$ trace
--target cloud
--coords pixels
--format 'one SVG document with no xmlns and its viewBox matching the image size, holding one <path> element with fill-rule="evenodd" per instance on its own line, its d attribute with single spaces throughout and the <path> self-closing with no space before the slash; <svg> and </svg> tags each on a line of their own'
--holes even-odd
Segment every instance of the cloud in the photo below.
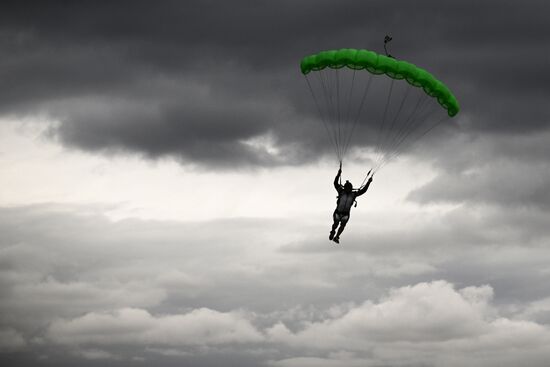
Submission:
<svg viewBox="0 0 550 367">
<path fill-rule="evenodd" d="M 113 154 L 132 154 L 153 159 L 172 158 L 182 163 L 214 168 L 251 166 L 298 165 L 316 160 L 331 152 L 323 132 L 312 124 L 317 117 L 297 64 L 303 56 L 324 49 L 347 47 L 367 48 L 381 51 L 384 33 L 390 29 L 394 38 L 392 53 L 428 69 L 451 86 L 462 106 L 460 121 L 471 120 L 467 130 L 490 136 L 498 132 L 519 133 L 539 131 L 547 126 L 549 116 L 546 108 L 548 76 L 547 62 L 539 47 L 547 41 L 546 3 L 534 1 L 522 5 L 489 1 L 482 5 L 472 2 L 442 5 L 434 1 L 426 2 L 421 8 L 406 1 L 397 2 L 390 12 L 383 1 L 360 3 L 350 1 L 296 2 L 289 1 L 211 5 L 200 2 L 167 2 L 152 9 L 146 2 L 120 2 L 107 8 L 91 2 L 69 7 L 61 2 L 47 5 L 15 2 L 3 4 L 0 48 L 3 52 L 1 81 L 5 86 L 0 97 L 0 114 L 23 116 L 47 114 L 53 122 L 49 134 L 63 145 L 96 153 Z M 272 146 L 251 146 L 245 142 L 266 137 L 272 139 Z M 366 145 L 370 140 L 357 139 L 353 144 Z M 514 52 L 538 57 L 513 57 Z"/>
<path fill-rule="evenodd" d="M 251 343 L 261 341 L 263 337 L 244 316 L 237 313 L 224 313 L 204 308 L 194 310 L 188 313 L 177 315 L 153 316 L 145 310 L 125 308 L 109 313 L 99 313 L 93 312 L 71 320 L 59 320 L 52 323 L 47 332 L 47 338 L 55 343 L 65 345 L 133 345 L 190 346 L 215 345 L 237 343 Z"/>
<path fill-rule="evenodd" d="M 191 308 L 204 307 L 227 311 L 246 305 L 249 309 L 277 311 L 281 292 L 288 296 L 290 308 L 309 303 L 312 298 L 320 309 L 343 297 L 348 301 L 360 302 L 363 292 L 377 297 L 387 288 L 438 278 L 466 284 L 493 281 L 502 286 L 501 295 L 512 296 L 525 300 L 536 298 L 548 289 L 539 273 L 550 255 L 544 246 L 547 240 L 546 217 L 531 212 L 465 208 L 421 213 L 357 213 L 343 246 L 335 248 L 326 239 L 326 222 L 322 218 L 306 223 L 297 218 L 277 219 L 239 219 L 198 222 L 181 222 L 136 220 L 110 221 L 105 216 L 85 208 L 68 206 L 34 206 L 0 209 L 0 229 L 3 235 L 0 244 L 0 288 L 2 313 L 18 320 L 17 329 L 47 322 L 53 317 L 71 318 L 96 310 L 111 310 L 127 307 L 151 310 L 156 313 L 170 313 L 181 311 L 181 304 Z M 372 279 L 366 285 L 363 279 Z"/>
<path fill-rule="evenodd" d="M 429 70 L 452 89 L 463 109 L 457 118 L 435 130 L 415 147 L 412 167 L 418 160 L 431 164 L 433 179 L 390 208 L 369 204 L 355 214 L 340 248 L 327 243 L 327 219 L 321 212 L 310 217 L 283 211 L 285 219 L 236 218 L 202 222 L 135 220 L 111 221 L 102 213 L 111 209 L 52 205 L 0 208 L 0 352 L 13 366 L 34 365 L 37 358 L 53 365 L 145 361 L 154 365 L 343 366 L 547 367 L 549 358 L 549 204 L 548 56 L 540 46 L 549 43 L 548 2 L 467 1 L 454 3 L 397 1 L 390 10 L 385 1 L 165 2 L 155 6 L 143 1 L 124 1 L 106 6 L 95 2 L 2 2 L 0 14 L 0 115 L 19 122 L 35 118 L 48 125 L 45 136 L 63 147 L 103 155 L 133 155 L 147 159 L 166 159 L 209 170 L 309 164 L 331 153 L 297 63 L 303 55 L 343 46 L 381 50 L 386 31 L 393 36 L 390 52 Z M 353 143 L 362 147 L 376 140 L 363 126 Z M 265 195 L 261 188 L 247 199 L 272 213 L 271 202 L 256 202 Z M 19 174 L 27 155 L 21 154 L 5 175 Z M 424 183 L 426 179 L 402 175 L 398 179 Z M 72 188 L 69 197 L 80 199 L 88 196 Z M 121 166 L 131 185 L 132 176 L 125 161 Z M 238 199 L 212 197 L 234 206 Z M 385 95 L 377 95 L 372 102 L 383 105 Z M 26 169 L 30 186 L 37 175 Z M 45 164 L 38 175 L 54 172 Z M 25 199 L 51 197 L 26 193 Z M 54 197 L 67 197 L 61 189 Z"/>
<path fill-rule="evenodd" d="M 99 349 L 83 349 L 85 350 L 80 350 L 76 353 L 81 356 L 85 359 L 92 360 L 118 359 L 117 356 L 107 351 Z"/>
<path fill-rule="evenodd" d="M 433 203 L 467 203 L 471 205 L 495 205 L 509 209 L 524 207 L 529 207 L 546 212 L 550 207 L 550 180 L 549 167 L 547 159 L 549 131 L 545 130 L 539 133 L 515 136 L 501 136 L 490 138 L 480 136 L 473 138 L 462 137 L 455 141 L 446 142 L 446 154 L 442 156 L 434 155 L 431 159 L 438 169 L 437 175 L 432 181 L 413 191 L 407 196 L 411 200 L 422 204 Z"/>
<path fill-rule="evenodd" d="M 183 314 L 154 315 L 142 309 L 122 309 L 102 313 L 94 312 L 72 319 L 60 319 L 53 322 L 47 330 L 46 341 L 60 345 L 90 352 L 86 358 L 111 358 L 111 352 L 97 353 L 97 346 L 112 349 L 117 346 L 148 347 L 150 352 L 171 357 L 188 358 L 194 355 L 197 347 L 210 348 L 232 345 L 236 348 L 276 348 L 278 357 L 268 360 L 268 364 L 275 366 L 308 366 L 313 365 L 374 366 L 387 364 L 408 366 L 424 364 L 459 366 L 461 362 L 478 366 L 481 360 L 489 366 L 511 366 L 522 358 L 536 366 L 542 366 L 540 357 L 549 355 L 545 347 L 550 340 L 550 331 L 546 326 L 525 319 L 519 314 L 515 317 L 505 317 L 493 303 L 493 289 L 489 286 L 472 286 L 456 289 L 454 285 L 440 280 L 392 289 L 378 300 L 369 299 L 358 305 L 346 305 L 337 312 L 325 311 L 322 320 L 304 322 L 293 331 L 280 321 L 263 329 L 255 325 L 251 316 L 240 312 L 220 312 L 208 309 L 196 309 Z"/>
<path fill-rule="evenodd" d="M 550 323 L 550 297 L 546 297 L 544 298 L 530 303 L 520 315 L 519 317 L 523 319 L 529 320 L 540 324 L 549 325 Z"/>
<path fill-rule="evenodd" d="M 377 304 L 368 301 L 349 311 L 341 317 L 309 325 L 302 331 L 292 335 L 281 323 L 274 327 L 269 334 L 276 341 L 304 344 L 308 346 L 327 348 L 339 348 L 355 350 L 362 350 L 368 347 L 368 342 L 408 342 L 431 341 L 444 342 L 448 340 L 466 338 L 486 333 L 487 327 L 483 320 L 488 304 L 492 296 L 492 291 L 489 287 L 467 288 L 457 293 L 449 283 L 440 281 L 429 283 L 421 283 L 411 287 L 405 287 L 394 290 Z M 327 335 L 322 339 L 314 338 L 317 335 Z"/>
<path fill-rule="evenodd" d="M 97 208 L 63 205 L 37 205 L 0 209 L 0 293 L 1 325 L 30 340 L 23 347 L 27 356 L 48 354 L 53 362 L 67 359 L 56 355 L 67 352 L 70 358 L 107 357 L 103 351 L 122 363 L 136 356 L 163 364 L 165 360 L 206 361 L 213 366 L 232 355 L 238 363 L 296 365 L 312 363 L 350 365 L 410 365 L 475 363 L 484 360 L 490 365 L 511 366 L 522 356 L 534 366 L 543 366 L 547 336 L 548 251 L 546 247 L 547 227 L 544 217 L 531 217 L 522 210 L 504 212 L 487 208 L 426 211 L 406 205 L 412 211 L 400 213 L 368 212 L 353 217 L 356 224 L 340 248 L 327 243 L 325 223 L 311 224 L 319 219 L 231 219 L 201 222 L 180 222 L 135 220 L 109 221 Z"/>
<path fill-rule="evenodd" d="M 72 310 L 72 312 L 98 308 L 102 308 L 108 305 L 131 305 L 151 306 L 160 303 L 166 296 L 164 290 L 156 290 L 143 285 L 127 283 L 122 286 L 110 283 L 100 284 L 91 284 L 87 282 L 60 282 L 48 276 L 45 280 L 39 281 L 28 279 L 15 283 L 12 289 L 10 300 L 3 302 L 3 306 L 10 308 L 24 307 L 30 311 L 38 306 L 42 312 L 55 312 L 61 307 Z M 36 299 L 35 305 L 20 306 L 19 301 Z"/>
<path fill-rule="evenodd" d="M 449 173 L 441 175 L 420 189 L 411 193 L 409 199 L 422 203 L 439 202 L 480 204 L 481 203 L 508 206 L 535 206 L 545 210 L 550 209 L 550 192 L 547 187 L 550 182 L 550 176 L 547 165 L 533 166 L 519 166 L 515 164 L 493 164 L 481 167 L 465 173 Z"/>
<path fill-rule="evenodd" d="M 280 322 L 266 331 L 271 341 L 303 349 L 302 354 L 307 355 L 309 350 L 346 350 L 358 355 L 365 354 L 364 363 L 369 366 L 384 365 L 409 365 L 426 364 L 440 366 L 457 366 L 465 363 L 479 365 L 479 356 L 484 355 L 484 365 L 514 365 L 515 362 L 505 362 L 506 355 L 515 360 L 523 358 L 526 354 L 511 352 L 515 350 L 525 350 L 532 354 L 533 365 L 543 365 L 539 359 L 541 353 L 548 355 L 544 348 L 550 339 L 550 329 L 530 321 L 501 317 L 498 311 L 491 303 L 493 292 L 491 286 L 467 287 L 458 290 L 443 280 L 395 289 L 378 302 L 368 301 L 351 309 L 343 315 L 304 325 L 302 330 L 293 332 Z M 296 357 L 273 362 L 280 366 L 337 365 L 333 357 Z M 358 363 L 348 355 L 338 358 L 340 365 L 353 366 Z"/>
<path fill-rule="evenodd" d="M 0 328 L 0 352 L 12 351 L 24 348 L 27 344 L 23 336 L 16 330 L 12 328 Z"/>
<path fill-rule="evenodd" d="M 147 348 L 147 351 L 153 353 L 159 354 L 164 356 L 181 357 L 191 356 L 193 354 L 192 353 L 173 348 Z"/>
<path fill-rule="evenodd" d="M 267 365 L 278 367 L 353 367 L 366 366 L 370 365 L 370 359 L 366 358 L 356 358 L 339 355 L 335 355 L 328 358 L 310 357 L 302 357 L 290 358 L 274 361 L 269 361 Z"/>
</svg>

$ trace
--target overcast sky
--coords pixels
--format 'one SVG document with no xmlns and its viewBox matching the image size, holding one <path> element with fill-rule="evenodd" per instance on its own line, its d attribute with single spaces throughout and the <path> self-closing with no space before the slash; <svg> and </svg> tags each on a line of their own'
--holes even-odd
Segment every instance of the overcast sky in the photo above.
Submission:
<svg viewBox="0 0 550 367">
<path fill-rule="evenodd" d="M 547 1 L 160 1 L 18 1 L 0 4 L 0 360 L 3 366 L 223 366 L 332 367 L 547 366 L 550 355 L 550 101 L 550 8 Z M 327 240 L 336 193 L 331 185 L 338 165 L 298 65 L 302 57 L 319 51 L 346 47 L 370 49 L 382 53 L 384 35 L 392 34 L 391 53 L 430 71 L 451 89 L 462 107 L 458 117 L 437 128 L 377 174 L 367 194 L 359 199 L 339 246 Z M 344 167 L 344 178 L 358 184 L 370 166 L 371 131 L 359 127 Z"/>
</svg>

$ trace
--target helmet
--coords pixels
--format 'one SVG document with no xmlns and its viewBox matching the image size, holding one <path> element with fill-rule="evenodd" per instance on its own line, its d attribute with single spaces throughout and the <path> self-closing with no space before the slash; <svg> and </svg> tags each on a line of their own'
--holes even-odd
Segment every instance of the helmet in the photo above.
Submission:
<svg viewBox="0 0 550 367">
<path fill-rule="evenodd" d="M 344 190 L 347 192 L 351 192 L 353 188 L 352 184 L 350 183 L 352 182 L 346 181 L 346 183 L 344 185 Z"/>
</svg>

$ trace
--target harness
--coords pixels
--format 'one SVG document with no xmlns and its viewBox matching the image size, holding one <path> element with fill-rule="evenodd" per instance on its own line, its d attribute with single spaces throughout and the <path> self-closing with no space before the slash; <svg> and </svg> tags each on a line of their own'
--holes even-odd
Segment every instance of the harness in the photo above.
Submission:
<svg viewBox="0 0 550 367">
<path fill-rule="evenodd" d="M 350 210 L 353 205 L 353 207 L 357 207 L 357 202 L 355 194 L 358 190 L 352 190 L 349 194 L 344 191 L 337 196 L 337 203 L 336 201 L 337 206 L 336 210 L 339 212 L 345 213 L 349 213 L 349 208 Z M 346 195 L 352 196 L 353 200 L 351 204 L 351 205 L 348 206 L 349 198 L 345 198 L 345 199 L 341 196 Z M 339 211 L 341 204 L 341 200 L 345 200 L 344 207 L 344 211 Z"/>
</svg>

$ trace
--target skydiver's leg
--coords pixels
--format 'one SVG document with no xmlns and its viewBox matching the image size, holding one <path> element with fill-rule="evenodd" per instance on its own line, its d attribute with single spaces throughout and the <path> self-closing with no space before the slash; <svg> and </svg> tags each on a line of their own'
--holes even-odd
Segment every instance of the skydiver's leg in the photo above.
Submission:
<svg viewBox="0 0 550 367">
<path fill-rule="evenodd" d="M 344 230 L 347 223 L 349 219 L 349 215 L 344 215 L 346 216 L 341 216 L 340 225 L 340 226 L 336 235 L 334 238 L 334 241 L 338 243 L 339 243 L 339 238 L 342 233 Z"/>
<path fill-rule="evenodd" d="M 340 215 L 335 211 L 333 214 L 333 223 L 331 231 L 329 235 L 329 240 L 332 240 L 334 237 L 336 229 L 337 228 L 339 223 L 340 223 Z"/>
<path fill-rule="evenodd" d="M 338 226 L 340 222 L 338 220 L 334 220 L 334 222 L 332 226 L 332 232 L 334 232 Z"/>
</svg>

